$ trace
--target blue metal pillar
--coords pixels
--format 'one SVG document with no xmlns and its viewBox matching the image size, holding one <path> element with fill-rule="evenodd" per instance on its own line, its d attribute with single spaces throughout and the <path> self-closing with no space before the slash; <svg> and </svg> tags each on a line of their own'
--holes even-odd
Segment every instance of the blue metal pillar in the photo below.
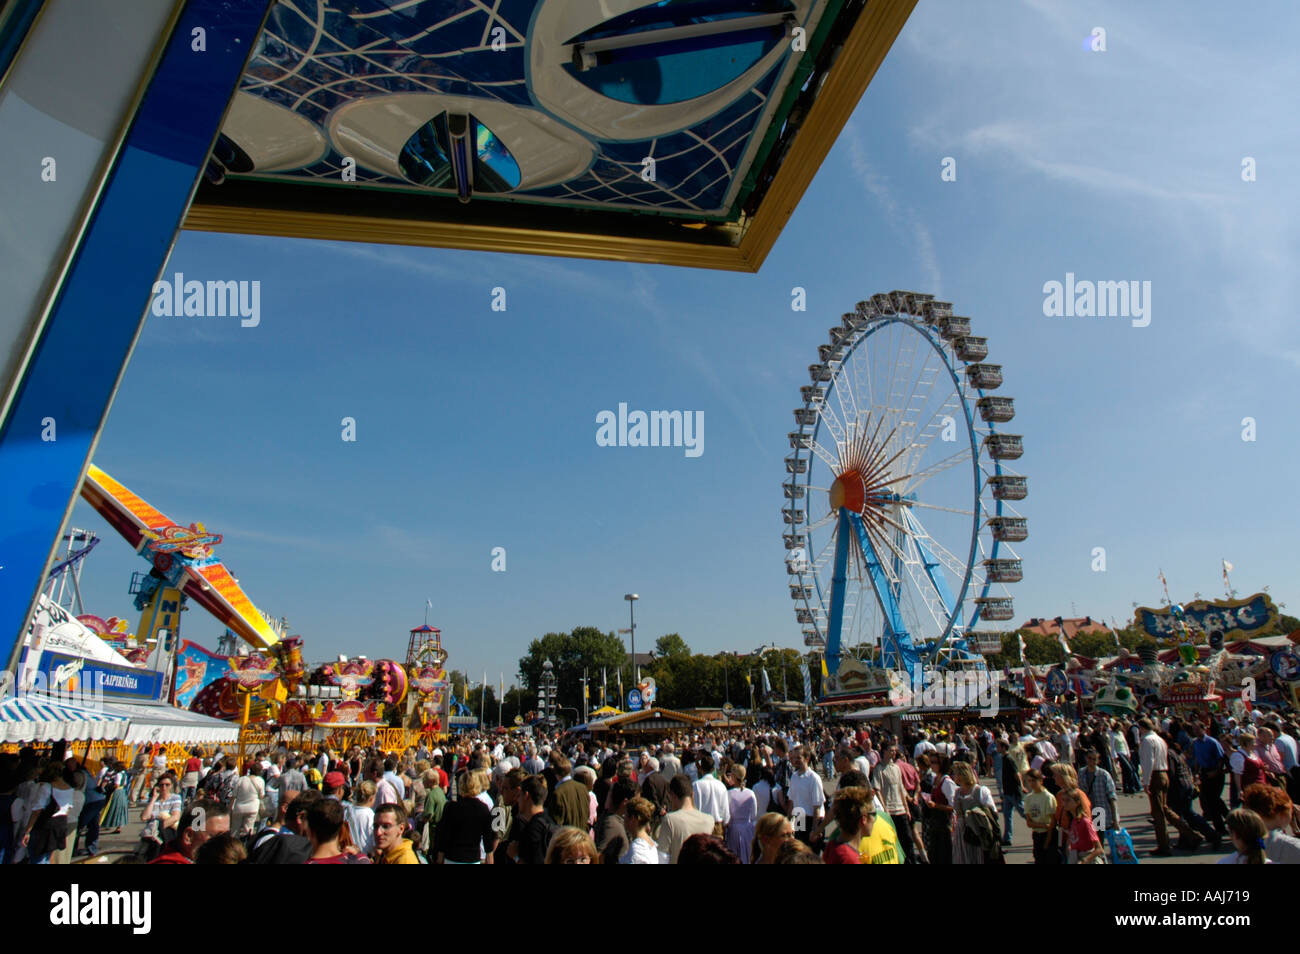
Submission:
<svg viewBox="0 0 1300 954">
<path fill-rule="evenodd" d="M 54 297 L 45 326 L 26 366 L 0 433 L 0 638 L 12 670 L 66 516 L 70 512 L 121 376 L 142 326 L 153 283 L 163 268 L 271 0 L 187 0 L 174 27 Z M 42 440 L 43 419 L 57 421 L 57 441 Z"/>
<path fill-rule="evenodd" d="M 849 511 L 840 507 L 837 525 L 837 536 L 831 587 L 831 605 L 828 625 L 825 655 L 828 674 L 834 675 L 838 670 L 840 655 L 841 632 L 845 599 L 847 558 L 851 531 Z"/>
<path fill-rule="evenodd" d="M 862 517 L 852 513 L 850 517 L 862 548 L 869 574 L 884 618 L 887 632 L 883 635 L 893 646 L 894 655 L 898 657 L 897 662 L 907 670 L 909 677 L 913 676 L 919 658 L 906 627 L 894 589 L 884 572 L 878 556 L 866 530 Z M 886 654 L 882 640 L 882 663 Z"/>
</svg>

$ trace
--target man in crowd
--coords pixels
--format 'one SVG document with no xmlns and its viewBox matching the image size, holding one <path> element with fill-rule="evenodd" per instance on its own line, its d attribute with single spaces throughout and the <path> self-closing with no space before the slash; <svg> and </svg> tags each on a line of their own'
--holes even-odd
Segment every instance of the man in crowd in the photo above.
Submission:
<svg viewBox="0 0 1300 954">
<path fill-rule="evenodd" d="M 714 818 L 715 824 L 713 834 L 721 837 L 726 825 L 730 823 L 730 802 L 726 788 L 723 783 L 713 776 L 714 760 L 708 751 L 701 753 L 697 761 L 699 777 L 692 785 L 693 804 L 701 811 L 709 814 Z"/>
<path fill-rule="evenodd" d="M 660 764 L 660 773 L 669 781 L 676 775 L 682 772 L 683 768 L 679 758 L 675 754 L 673 742 L 665 742 L 662 748 L 662 753 L 659 758 Z"/>
<path fill-rule="evenodd" d="M 620 859 L 630 846 L 623 818 L 624 806 L 629 799 L 637 796 L 638 790 L 635 784 L 629 779 L 618 778 L 610 788 L 605 807 L 598 824 L 595 843 L 603 864 L 618 864 Z"/>
<path fill-rule="evenodd" d="M 276 787 L 278 794 L 278 807 L 282 810 L 308 788 L 306 777 L 299 767 L 299 762 L 297 756 L 291 756 L 287 761 L 284 769 L 276 780 Z"/>
<path fill-rule="evenodd" d="M 1112 775 L 1100 765 L 1100 754 L 1097 749 L 1089 747 L 1085 753 L 1085 767 L 1079 774 L 1079 785 L 1089 799 L 1093 807 L 1102 809 L 1104 816 L 1102 823 L 1102 831 L 1112 830 L 1116 831 L 1121 827 L 1118 812 L 1115 783 Z"/>
<path fill-rule="evenodd" d="M 551 767 L 556 779 L 555 789 L 548 797 L 546 809 L 559 827 L 574 827 L 588 832 L 590 828 L 590 800 L 588 788 L 573 776 L 571 762 L 558 749 L 551 752 Z"/>
<path fill-rule="evenodd" d="M 813 830 L 824 814 L 825 802 L 824 788 L 820 776 L 809 767 L 806 760 L 806 750 L 801 746 L 796 746 L 790 752 L 790 771 L 787 783 L 783 786 L 787 811 L 791 816 L 796 838 L 807 843 Z"/>
<path fill-rule="evenodd" d="M 1014 816 L 1017 811 L 1027 820 L 1024 803 L 1024 792 L 1022 775 L 1018 769 L 1018 761 L 1012 756 L 1010 742 L 1006 739 L 997 740 L 995 747 L 999 757 L 994 760 L 1000 771 L 1000 786 L 1002 797 L 1002 813 L 1004 821 L 1001 843 L 1004 847 L 1012 844 L 1014 825 Z"/>
<path fill-rule="evenodd" d="M 1149 718 L 1139 720 L 1139 727 L 1143 731 L 1139 751 L 1143 777 L 1152 815 L 1158 847 L 1149 853 L 1155 856 L 1171 856 L 1172 852 L 1166 823 L 1173 823 L 1180 834 L 1180 845 L 1187 845 L 1194 848 L 1202 840 L 1190 828 L 1185 821 L 1166 804 L 1170 785 L 1169 776 L 1168 750 L 1166 744 L 1155 731 L 1154 725 Z"/>
<path fill-rule="evenodd" d="M 516 802 L 517 820 L 512 841 L 508 848 L 509 857 L 519 864 L 544 864 L 550 841 L 559 826 L 544 807 L 547 800 L 547 785 L 542 775 L 532 775 L 521 780 Z"/>
<path fill-rule="evenodd" d="M 692 782 L 684 772 L 673 776 L 669 783 L 669 800 L 673 810 L 663 817 L 658 836 L 659 849 L 668 854 L 671 863 L 676 863 L 683 844 L 691 836 L 697 834 L 713 835 L 715 820 L 712 815 L 696 810 L 693 801 Z"/>
<path fill-rule="evenodd" d="M 339 844 L 340 836 L 344 822 L 344 811 L 341 802 L 336 798 L 326 796 L 314 802 L 305 814 L 312 851 L 306 864 L 321 864 L 370 863 L 369 859 L 345 854 Z"/>
<path fill-rule="evenodd" d="M 405 837 L 408 817 L 404 807 L 399 804 L 390 803 L 378 805 L 375 810 L 375 864 L 418 864 L 411 842 Z"/>
<path fill-rule="evenodd" d="M 312 854 L 306 814 L 312 805 L 324 798 L 322 793 L 314 789 L 306 789 L 290 802 L 281 806 L 282 824 L 277 828 L 269 827 L 260 834 L 254 842 L 248 862 L 256 864 L 301 864 Z"/>
<path fill-rule="evenodd" d="M 1217 739 L 1207 733 L 1205 726 L 1198 722 L 1193 727 L 1194 740 L 1191 747 L 1191 766 L 1198 780 L 1202 812 L 1206 820 L 1212 825 L 1221 839 L 1228 835 L 1225 823 L 1228 811 L 1222 797 L 1225 779 L 1225 753 Z"/>
<path fill-rule="evenodd" d="M 897 743 L 890 741 L 884 747 L 881 760 L 870 777 L 872 787 L 879 796 L 893 824 L 906 865 L 918 863 L 913 840 L 911 818 L 901 771 L 897 763 L 898 749 Z"/>
<path fill-rule="evenodd" d="M 192 864 L 199 848 L 209 839 L 228 832 L 230 825 L 229 809 L 217 802 L 209 800 L 199 800 L 191 803 L 180 818 L 176 835 L 167 845 L 159 856 L 152 860 L 149 864 Z"/>
</svg>

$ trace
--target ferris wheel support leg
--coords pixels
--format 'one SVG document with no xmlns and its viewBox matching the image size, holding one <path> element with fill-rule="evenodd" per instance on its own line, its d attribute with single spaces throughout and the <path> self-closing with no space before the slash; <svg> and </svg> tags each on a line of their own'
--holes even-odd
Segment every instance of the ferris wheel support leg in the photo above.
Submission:
<svg viewBox="0 0 1300 954">
<path fill-rule="evenodd" d="M 840 507 L 838 519 L 836 543 L 831 591 L 831 605 L 825 654 L 827 670 L 832 675 L 836 673 L 839 665 L 843 611 L 845 600 L 848 549 L 852 530 L 848 511 Z"/>
<path fill-rule="evenodd" d="M 860 542 L 877 601 L 884 617 L 887 629 L 886 642 L 893 644 L 888 647 L 882 644 L 882 657 L 887 649 L 891 649 L 897 660 L 907 672 L 910 680 L 915 679 L 915 670 L 919 662 L 919 657 L 905 626 L 900 606 L 873 546 L 861 517 L 852 513 L 849 517 Z"/>
<path fill-rule="evenodd" d="M 925 573 L 942 601 L 955 629 L 962 624 L 962 611 L 953 596 L 941 571 L 939 562 L 925 542 L 926 534 L 908 509 L 903 515 L 917 547 Z M 936 641 L 934 647 L 926 653 L 926 662 L 931 663 L 937 659 L 944 646 L 944 642 Z"/>
</svg>

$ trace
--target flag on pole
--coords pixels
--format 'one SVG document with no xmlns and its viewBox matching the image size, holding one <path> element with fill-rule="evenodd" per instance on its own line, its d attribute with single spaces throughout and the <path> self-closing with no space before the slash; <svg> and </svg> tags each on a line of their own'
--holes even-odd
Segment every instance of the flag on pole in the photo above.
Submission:
<svg viewBox="0 0 1300 954">
<path fill-rule="evenodd" d="M 765 667 L 761 667 L 763 692 L 765 696 L 772 695 L 772 690 L 768 673 Z"/>
<path fill-rule="evenodd" d="M 812 705 L 811 682 L 811 675 L 807 660 L 805 660 L 802 665 L 804 705 Z"/>
<path fill-rule="evenodd" d="M 1222 560 L 1223 575 L 1225 590 L 1228 590 L 1230 586 L 1229 578 L 1228 574 L 1233 570 L 1233 564 L 1225 560 Z"/>
<path fill-rule="evenodd" d="M 607 672 L 606 667 L 602 667 L 602 676 L 601 699 L 602 706 L 606 705 L 607 689 Z"/>
<path fill-rule="evenodd" d="M 747 685 L 752 689 L 752 672 L 747 672 L 745 677 Z"/>
<path fill-rule="evenodd" d="M 1023 635 L 1017 634 L 1018 636 L 1020 662 L 1024 665 L 1025 645 Z"/>
<path fill-rule="evenodd" d="M 426 602 L 427 608 L 432 609 L 432 604 L 431 600 L 427 599 L 426 598 Z"/>
<path fill-rule="evenodd" d="M 822 656 L 820 659 L 820 666 L 823 679 L 829 678 L 829 674 L 827 664 L 826 657 Z"/>
<path fill-rule="evenodd" d="M 1024 693 L 1027 700 L 1036 700 L 1041 698 L 1039 692 L 1035 677 L 1030 666 L 1026 663 L 1023 667 L 1024 679 Z"/>
<path fill-rule="evenodd" d="M 1067 657 L 1072 653 L 1068 642 L 1064 634 L 1064 622 L 1062 621 L 1058 626 L 1057 639 Z"/>
</svg>

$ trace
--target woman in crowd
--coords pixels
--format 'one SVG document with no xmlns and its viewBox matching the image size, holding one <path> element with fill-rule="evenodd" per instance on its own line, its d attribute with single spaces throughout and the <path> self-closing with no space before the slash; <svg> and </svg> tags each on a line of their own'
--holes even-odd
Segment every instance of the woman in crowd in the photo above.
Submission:
<svg viewBox="0 0 1300 954">
<path fill-rule="evenodd" d="M 374 804 L 376 792 L 376 782 L 367 779 L 358 784 L 354 793 L 354 800 L 346 815 L 353 840 L 362 854 L 368 857 L 372 854 L 374 846 Z"/>
<path fill-rule="evenodd" d="M 989 853 L 981 845 L 973 843 L 966 838 L 967 829 L 970 824 L 967 813 L 976 809 L 987 809 L 995 840 L 998 840 L 996 804 L 988 788 L 979 784 L 971 764 L 964 761 L 955 761 L 952 766 L 953 777 L 957 786 L 956 796 L 953 800 L 954 827 L 952 837 L 952 864 L 984 864 L 991 860 Z"/>
<path fill-rule="evenodd" d="M 735 853 L 729 850 L 721 839 L 715 836 L 699 833 L 686 839 L 679 854 L 678 864 L 740 864 L 739 860 Z"/>
<path fill-rule="evenodd" d="M 651 826 L 657 815 L 655 805 L 648 800 L 640 797 L 632 797 L 624 803 L 623 818 L 629 841 L 629 847 L 619 859 L 619 864 L 666 864 L 670 861 L 667 853 L 661 851 L 651 834 Z"/>
<path fill-rule="evenodd" d="M 1092 807 L 1089 797 L 1079 789 L 1077 772 L 1073 765 L 1063 762 L 1051 763 L 1049 768 L 1057 790 L 1056 794 L 1057 806 L 1053 821 L 1050 840 L 1062 863 L 1067 862 L 1071 827 L 1077 811 L 1091 818 Z M 1075 807 L 1067 807 L 1063 796 L 1072 792 L 1078 792 L 1078 800 L 1070 800 L 1070 805 Z"/>
<path fill-rule="evenodd" d="M 435 832 L 435 850 L 439 864 L 469 864 L 490 863 L 498 841 L 498 836 L 492 825 L 493 818 L 490 799 L 486 802 L 480 798 L 485 772 L 475 770 L 462 773 L 458 776 L 459 798 L 445 805 L 442 819 Z"/>
<path fill-rule="evenodd" d="M 199 748 L 194 748 L 190 750 L 190 755 L 185 763 L 183 773 L 180 782 L 181 793 L 183 802 L 188 804 L 196 794 L 202 768 L 202 762 Z"/>
<path fill-rule="evenodd" d="M 129 782 L 129 775 L 126 765 L 120 761 L 109 761 L 99 777 L 99 788 L 107 797 L 100 821 L 101 833 L 119 834 L 128 821 L 127 787 Z"/>
<path fill-rule="evenodd" d="M 756 820 L 758 815 L 756 794 L 745 787 L 745 771 L 741 766 L 733 764 L 728 767 L 725 779 L 728 789 L 730 820 L 726 833 L 725 845 L 740 859 L 741 864 L 748 864 L 750 860 L 750 847 L 754 836 Z"/>
<path fill-rule="evenodd" d="M 164 844 L 175 837 L 183 806 L 180 796 L 175 790 L 175 776 L 169 773 L 163 775 L 152 788 L 150 798 L 141 815 L 141 821 L 146 823 L 141 833 L 142 852 L 147 860 L 151 860 L 159 854 Z"/>
<path fill-rule="evenodd" d="M 19 845 L 26 848 L 31 864 L 48 864 L 54 851 L 64 847 L 68 838 L 69 818 L 73 803 L 74 789 L 67 779 L 62 765 L 51 760 L 42 770 L 28 805 L 30 812 L 25 829 L 19 837 Z"/>
<path fill-rule="evenodd" d="M 599 864 L 599 856 L 591 835 L 580 829 L 567 826 L 562 828 L 552 837 L 547 852 L 545 864 Z"/>
<path fill-rule="evenodd" d="M 769 812 L 760 817 L 756 825 L 754 842 L 751 846 L 751 863 L 766 864 L 777 864 L 777 859 L 783 845 L 794 840 L 793 830 L 789 819 L 781 813 Z"/>
<path fill-rule="evenodd" d="M 952 765 L 951 760 L 936 753 L 926 758 L 931 767 L 931 782 L 924 786 L 921 795 L 924 810 L 923 835 L 927 854 L 933 864 L 951 864 L 954 857 L 952 834 L 955 801 L 958 787 L 949 774 Z"/>
<path fill-rule="evenodd" d="M 262 776 L 263 771 L 260 764 L 254 761 L 247 766 L 245 774 L 238 779 L 234 785 L 231 809 L 231 830 L 238 836 L 249 834 L 255 830 L 265 792 L 265 785 Z"/>
<path fill-rule="evenodd" d="M 823 852 L 823 860 L 828 864 L 861 864 L 860 841 L 870 835 L 875 821 L 874 800 L 869 790 L 861 787 L 850 787 L 836 793 L 832 811 L 837 825 L 836 833 L 829 839 Z"/>
<path fill-rule="evenodd" d="M 1070 820 L 1067 838 L 1068 850 L 1068 864 L 1104 864 L 1102 843 L 1093 825 L 1089 814 L 1081 811 L 1081 801 L 1085 796 L 1078 788 L 1062 791 L 1060 799 Z"/>
<path fill-rule="evenodd" d="M 1217 864 L 1273 864 L 1272 860 L 1266 857 L 1266 844 L 1267 827 L 1261 817 L 1255 812 L 1246 808 L 1238 808 L 1230 812 L 1226 819 L 1226 826 L 1231 836 L 1235 849 L 1234 853 L 1220 859 Z"/>
</svg>

